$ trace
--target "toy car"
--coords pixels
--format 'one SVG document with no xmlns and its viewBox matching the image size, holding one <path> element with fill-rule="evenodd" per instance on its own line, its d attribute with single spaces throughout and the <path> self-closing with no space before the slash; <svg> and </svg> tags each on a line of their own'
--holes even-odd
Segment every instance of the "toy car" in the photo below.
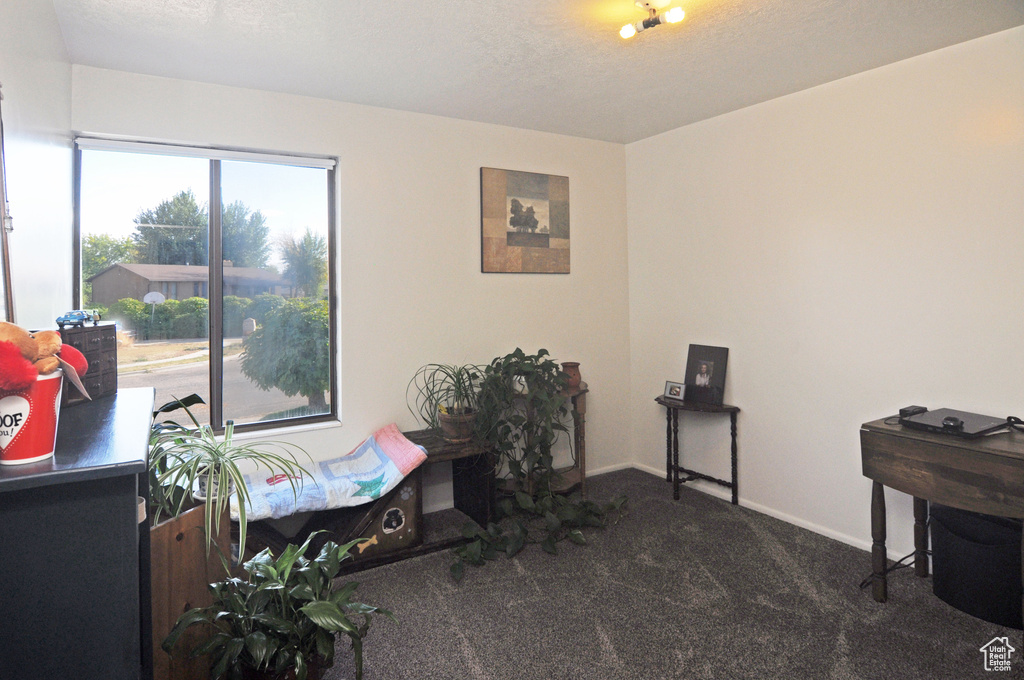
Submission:
<svg viewBox="0 0 1024 680">
<path fill-rule="evenodd" d="M 58 325 L 62 330 L 65 326 L 78 327 L 83 327 L 87 322 L 91 321 L 93 325 L 97 325 L 101 315 L 92 310 L 73 310 L 66 313 L 56 319 Z"/>
</svg>

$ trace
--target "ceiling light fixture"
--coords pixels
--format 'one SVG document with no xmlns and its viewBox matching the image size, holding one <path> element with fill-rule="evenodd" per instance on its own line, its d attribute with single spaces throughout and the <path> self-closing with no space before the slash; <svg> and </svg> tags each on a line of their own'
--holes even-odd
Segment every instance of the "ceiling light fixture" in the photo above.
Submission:
<svg viewBox="0 0 1024 680">
<path fill-rule="evenodd" d="M 649 2 L 638 0 L 634 3 L 638 9 L 649 12 L 648 18 L 631 24 L 624 25 L 619 33 L 622 38 L 627 39 L 646 29 L 665 23 L 679 23 L 686 15 L 681 7 L 674 7 L 660 15 L 658 11 L 663 9 L 668 5 L 670 0 L 653 0 Z"/>
</svg>

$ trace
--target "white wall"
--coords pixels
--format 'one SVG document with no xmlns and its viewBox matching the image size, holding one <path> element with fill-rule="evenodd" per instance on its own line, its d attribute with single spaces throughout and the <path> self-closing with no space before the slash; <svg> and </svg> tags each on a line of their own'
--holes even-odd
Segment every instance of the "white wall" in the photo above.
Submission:
<svg viewBox="0 0 1024 680">
<path fill-rule="evenodd" d="M 53 276 L 53 272 L 70 272 L 72 265 L 72 159 L 70 129 L 71 70 L 52 4 L 25 0 L 6 0 L 0 4 L 0 26 L 5 28 L 0 44 L 0 80 L 3 96 L 2 109 L 4 128 L 8 197 L 15 230 L 9 236 L 16 321 L 21 325 L 32 328 L 55 327 L 54 320 L 71 306 L 72 296 L 70 275 Z"/>
<path fill-rule="evenodd" d="M 664 473 L 665 417 L 653 401 L 666 380 L 681 380 L 689 342 L 730 348 L 725 401 L 739 406 L 740 502 L 863 547 L 870 545 L 870 482 L 861 475 L 858 425 L 889 415 L 908 404 L 954 408 L 999 416 L 1024 414 L 1024 265 L 1024 28 L 1017 28 L 874 70 L 640 141 L 627 147 L 633 448 L 639 464 Z M 728 419 L 690 415 L 682 420 L 684 461 L 722 477 L 728 474 Z M 912 550 L 911 499 L 888 491 L 890 555 Z"/>
<path fill-rule="evenodd" d="M 519 346 L 530 353 L 544 347 L 559 361 L 577 360 L 590 387 L 587 458 L 591 470 L 629 462 L 629 362 L 625 212 L 625 152 L 621 145 L 294 96 L 232 88 L 75 66 L 73 70 L 73 128 L 79 132 L 281 151 L 337 155 L 339 164 L 341 403 L 344 426 L 293 437 L 306 448 L 347 452 L 375 429 L 393 421 L 406 429 L 417 426 L 406 408 L 405 388 L 416 367 L 429 362 L 484 363 Z M 480 274 L 480 168 L 484 166 L 569 176 L 571 206 L 571 273 L 567 275 Z"/>
<path fill-rule="evenodd" d="M 869 482 L 860 475 L 858 425 L 913 402 L 997 414 L 1021 413 L 1023 325 L 1015 307 L 1024 296 L 1024 269 L 1019 264 L 1024 218 L 1024 27 L 996 34 L 687 127 L 627 146 L 359 106 L 67 65 L 52 6 L 19 0 L 0 4 L 0 25 L 17 26 L 0 45 L 11 201 L 16 227 L 12 242 L 19 322 L 46 326 L 70 304 L 71 198 L 70 131 L 339 156 L 343 425 L 292 436 L 306 448 L 347 451 L 376 427 L 391 421 L 414 427 L 403 400 L 407 377 L 422 362 L 482 361 L 515 348 L 548 348 L 559 360 L 578 359 L 591 388 L 587 451 L 592 471 L 634 462 L 656 473 L 663 469 L 664 420 L 653 400 L 667 379 L 681 379 L 689 342 L 730 347 L 727 400 L 744 408 L 740 416 L 741 502 L 861 546 L 867 546 Z M 481 165 L 568 175 L 572 196 L 573 273 L 566 277 L 479 274 L 479 173 Z M 724 420 L 688 416 L 683 422 L 685 459 L 695 467 L 726 477 L 729 438 Z M 909 499 L 890 492 L 890 547 L 907 553 L 911 544 Z"/>
</svg>

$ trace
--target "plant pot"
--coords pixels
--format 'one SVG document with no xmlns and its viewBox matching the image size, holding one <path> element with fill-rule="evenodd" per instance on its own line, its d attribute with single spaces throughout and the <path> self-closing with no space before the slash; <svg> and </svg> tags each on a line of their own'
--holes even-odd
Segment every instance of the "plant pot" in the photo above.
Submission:
<svg viewBox="0 0 1024 680">
<path fill-rule="evenodd" d="M 226 576 L 218 553 L 230 554 L 230 526 L 227 511 L 222 515 L 219 534 L 214 547 L 207 556 L 204 526 L 204 508 L 199 506 L 186 511 L 178 517 L 163 521 L 150 529 L 150 553 L 154 680 L 203 680 L 209 677 L 209 660 L 206 656 L 190 659 L 186 651 L 209 638 L 209 629 L 196 628 L 185 632 L 183 643 L 170 656 L 159 647 L 172 629 L 178 617 L 186 610 L 211 604 L 212 600 L 207 584 L 223 580 Z"/>
<path fill-rule="evenodd" d="M 570 389 L 578 388 L 581 382 L 581 376 L 579 368 L 579 362 L 565 362 L 561 364 L 563 372 L 567 374 L 568 378 L 567 387 Z"/>
<path fill-rule="evenodd" d="M 193 493 L 194 500 L 205 502 L 211 494 L 215 499 L 219 491 L 219 477 L 214 474 L 208 475 L 204 475 L 199 476 L 197 487 Z M 234 480 L 229 478 L 228 481 L 228 496 L 235 494 L 235 489 Z"/>
<path fill-rule="evenodd" d="M 295 680 L 296 674 L 294 669 L 289 669 L 283 673 L 279 674 L 268 671 L 254 669 L 246 666 L 242 668 L 242 680 Z M 307 680 L 320 680 L 329 666 L 324 665 L 322 657 L 317 656 L 311 659 L 307 666 Z"/>
<path fill-rule="evenodd" d="M 438 419 L 443 439 L 450 443 L 465 443 L 471 441 L 473 437 L 474 423 L 476 416 L 475 410 L 474 412 L 458 414 L 452 414 L 438 413 Z"/>
</svg>

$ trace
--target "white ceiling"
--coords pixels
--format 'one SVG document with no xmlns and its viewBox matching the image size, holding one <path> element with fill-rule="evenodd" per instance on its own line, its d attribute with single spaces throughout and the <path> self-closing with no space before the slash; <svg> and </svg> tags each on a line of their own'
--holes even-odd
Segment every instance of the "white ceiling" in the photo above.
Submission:
<svg viewBox="0 0 1024 680">
<path fill-rule="evenodd" d="M 348 0 L 52 0 L 72 63 L 183 79 L 277 91 L 624 143 L 641 139 L 700 120 L 974 38 L 1024 24 L 1024 0 L 675 0 L 687 11 L 683 23 L 656 27 L 626 41 L 617 36 L 618 27 L 645 17 L 629 0 L 395 0 L 391 3 Z"/>
</svg>

